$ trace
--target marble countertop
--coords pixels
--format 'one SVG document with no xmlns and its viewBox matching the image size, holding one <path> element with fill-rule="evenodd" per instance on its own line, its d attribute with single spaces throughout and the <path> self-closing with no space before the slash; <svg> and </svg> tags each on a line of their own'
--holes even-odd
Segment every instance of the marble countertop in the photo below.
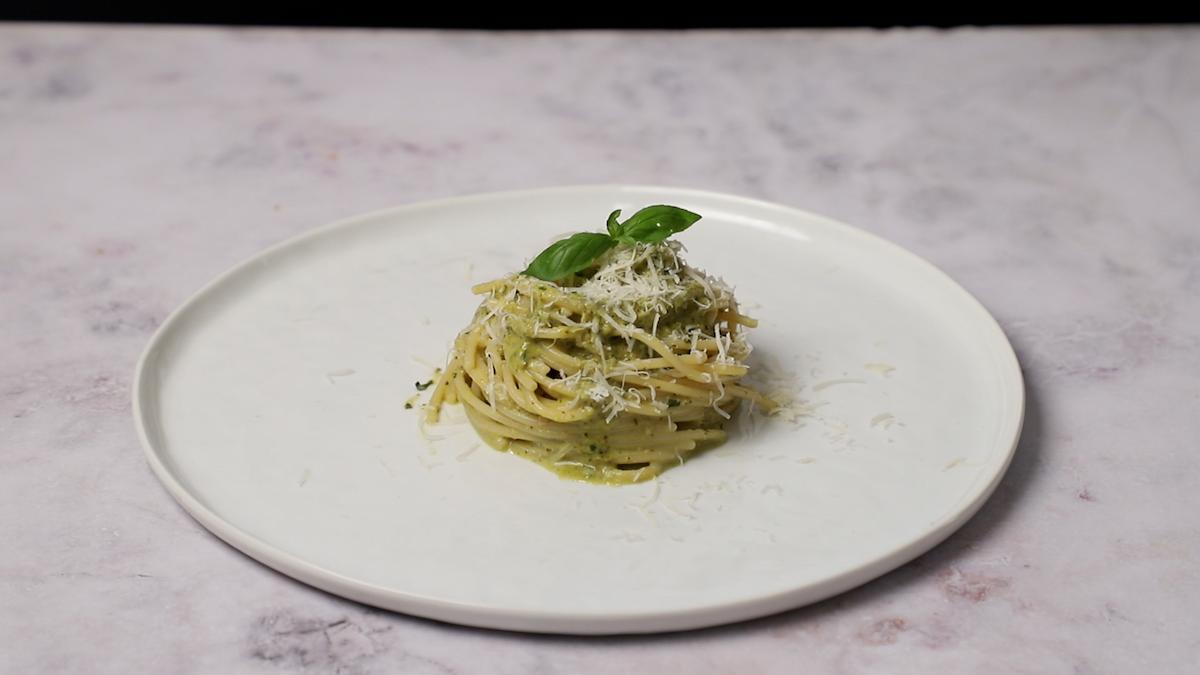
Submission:
<svg viewBox="0 0 1200 675">
<path fill-rule="evenodd" d="M 1185 673 L 1200 667 L 1200 138 L 1200 29 L 1072 29 L 520 34 L 9 25 L 0 30 L 0 672 L 678 673 L 792 672 Z M 513 634 L 455 627 L 374 610 L 295 584 L 217 541 L 179 509 L 146 468 L 127 403 L 134 362 L 156 325 L 197 287 L 268 244 L 342 216 L 421 199 L 501 189 L 600 181 L 694 186 L 764 198 L 837 217 L 900 243 L 944 268 L 992 309 L 1017 348 L 1028 382 L 1028 422 L 1015 462 L 995 496 L 965 528 L 919 560 L 854 591 L 808 608 L 738 625 L 671 635 L 591 639 Z"/>
</svg>

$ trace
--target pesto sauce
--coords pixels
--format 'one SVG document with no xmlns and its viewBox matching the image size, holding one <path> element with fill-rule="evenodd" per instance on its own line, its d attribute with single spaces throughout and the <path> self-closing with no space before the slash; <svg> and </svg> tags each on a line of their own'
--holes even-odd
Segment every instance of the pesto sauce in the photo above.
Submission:
<svg viewBox="0 0 1200 675">
<path fill-rule="evenodd" d="M 564 479 L 578 480 L 595 484 L 614 485 L 633 484 L 631 479 L 622 480 L 611 477 L 603 468 L 612 464 L 604 461 L 604 450 L 607 440 L 607 424 L 601 419 L 591 423 L 583 435 L 586 442 L 579 444 L 563 443 L 570 447 L 572 459 L 565 463 L 548 461 L 528 442 L 511 440 L 480 429 L 472 424 L 478 436 L 491 448 L 517 456 L 535 463 Z M 686 454 L 690 458 L 702 452 L 721 445 L 722 441 L 705 441 L 698 444 L 696 449 Z M 594 458 L 594 462 L 585 461 Z M 651 475 L 642 480 L 648 480 Z"/>
</svg>

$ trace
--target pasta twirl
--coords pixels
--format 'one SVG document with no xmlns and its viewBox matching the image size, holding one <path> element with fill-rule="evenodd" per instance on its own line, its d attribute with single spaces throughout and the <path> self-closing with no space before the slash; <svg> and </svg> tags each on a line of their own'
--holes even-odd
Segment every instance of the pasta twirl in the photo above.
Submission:
<svg viewBox="0 0 1200 675">
<path fill-rule="evenodd" d="M 483 299 L 470 324 L 458 336 L 426 410 L 428 421 L 436 421 L 442 405 L 460 403 L 478 434 L 492 446 L 535 461 L 565 476 L 613 484 L 643 481 L 726 439 L 725 424 L 744 399 L 770 412 L 777 404 L 739 381 L 747 372 L 746 357 L 752 352 L 744 331 L 757 323 L 739 312 L 732 291 L 725 283 L 683 263 L 678 242 L 618 244 L 598 257 L 592 265 L 554 283 L 518 273 L 473 288 Z"/>
</svg>

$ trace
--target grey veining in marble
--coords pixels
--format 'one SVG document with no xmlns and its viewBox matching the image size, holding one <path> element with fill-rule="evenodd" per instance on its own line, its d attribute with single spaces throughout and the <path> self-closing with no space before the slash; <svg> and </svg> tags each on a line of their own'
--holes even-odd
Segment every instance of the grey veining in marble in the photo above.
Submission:
<svg viewBox="0 0 1200 675">
<path fill-rule="evenodd" d="M 679 673 L 785 672 L 1184 673 L 1200 667 L 1200 50 L 1200 29 L 1139 29 L 521 34 L 136 28 L 0 25 L 0 672 Z M 412 200 L 508 188 L 595 182 L 661 183 L 741 193 L 828 214 L 890 238 L 947 270 L 992 309 L 1017 347 L 1028 381 L 1028 426 L 1014 465 L 994 498 L 965 528 L 927 556 L 860 589 L 812 607 L 741 625 L 666 636 L 593 639 L 531 636 L 459 628 L 379 612 L 308 589 L 253 562 L 208 535 L 178 508 L 148 471 L 133 431 L 127 404 L 134 360 L 158 322 L 202 283 L 265 246 L 335 218 Z"/>
</svg>

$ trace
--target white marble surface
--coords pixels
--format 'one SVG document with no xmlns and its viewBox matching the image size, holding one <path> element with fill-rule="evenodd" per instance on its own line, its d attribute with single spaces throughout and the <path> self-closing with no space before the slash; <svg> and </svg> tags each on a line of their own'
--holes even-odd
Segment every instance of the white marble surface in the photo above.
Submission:
<svg viewBox="0 0 1200 675">
<path fill-rule="evenodd" d="M 69 27 L 0 25 L 0 672 L 679 673 L 785 672 L 1186 673 L 1200 668 L 1200 91 L 1200 29 L 1144 29 L 636 34 L 514 34 Z M 424 198 L 517 187 L 615 181 L 686 185 L 763 197 L 838 217 L 907 246 L 950 272 L 993 311 L 1013 339 L 1028 377 L 1029 423 L 1014 465 L 993 500 L 961 532 L 920 560 L 855 591 L 815 606 L 742 625 L 666 636 L 594 639 L 532 636 L 465 629 L 375 611 L 295 584 L 221 544 L 187 517 L 150 475 L 134 435 L 126 402 L 134 360 L 157 323 L 200 284 L 263 246 L 340 216 Z"/>
</svg>

